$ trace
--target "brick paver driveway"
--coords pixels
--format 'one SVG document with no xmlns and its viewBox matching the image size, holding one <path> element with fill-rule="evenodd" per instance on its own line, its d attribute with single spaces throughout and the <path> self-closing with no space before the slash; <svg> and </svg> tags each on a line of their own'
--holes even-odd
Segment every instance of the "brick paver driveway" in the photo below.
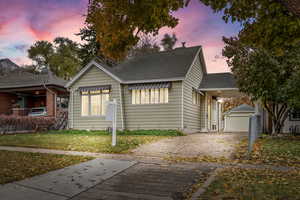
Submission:
<svg viewBox="0 0 300 200">
<path fill-rule="evenodd" d="M 247 138 L 247 133 L 198 133 L 191 135 L 162 140 L 150 144 L 144 145 L 132 151 L 133 155 L 142 156 L 164 157 L 167 156 L 190 157 L 203 156 L 207 155 L 208 156 L 221 157 L 223 156 L 228 158 L 233 153 L 235 149 L 235 145 L 239 143 L 243 139 Z"/>
</svg>

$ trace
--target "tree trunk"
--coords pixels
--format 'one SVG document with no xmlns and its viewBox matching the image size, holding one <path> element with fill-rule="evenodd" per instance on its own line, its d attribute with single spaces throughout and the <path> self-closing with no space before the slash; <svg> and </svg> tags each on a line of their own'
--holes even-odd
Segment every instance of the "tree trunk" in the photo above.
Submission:
<svg viewBox="0 0 300 200">
<path fill-rule="evenodd" d="M 288 108 L 287 104 L 270 103 L 264 102 L 264 106 L 270 116 L 272 120 L 272 135 L 277 135 L 281 133 L 284 123 L 288 116 Z"/>
</svg>

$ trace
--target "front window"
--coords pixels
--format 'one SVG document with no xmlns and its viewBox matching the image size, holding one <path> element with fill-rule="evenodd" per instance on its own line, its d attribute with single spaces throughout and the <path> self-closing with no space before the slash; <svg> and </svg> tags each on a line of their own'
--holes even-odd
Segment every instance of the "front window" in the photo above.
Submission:
<svg viewBox="0 0 300 200">
<path fill-rule="evenodd" d="M 109 90 L 93 90 L 89 91 L 82 91 L 81 94 L 81 115 L 84 116 L 104 116 L 106 111 L 106 102 L 109 101 Z"/>
<path fill-rule="evenodd" d="M 155 89 L 140 89 L 132 90 L 132 104 L 155 104 L 168 103 L 169 101 L 169 89 L 167 88 L 157 88 Z"/>
</svg>

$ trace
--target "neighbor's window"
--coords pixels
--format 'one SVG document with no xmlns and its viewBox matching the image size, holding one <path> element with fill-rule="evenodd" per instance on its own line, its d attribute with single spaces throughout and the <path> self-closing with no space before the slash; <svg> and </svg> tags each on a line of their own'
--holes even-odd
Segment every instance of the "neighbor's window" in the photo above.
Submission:
<svg viewBox="0 0 300 200">
<path fill-rule="evenodd" d="M 169 92 L 168 88 L 159 88 L 155 89 L 146 89 L 136 90 L 132 90 L 132 104 L 151 104 L 168 103 L 169 101 Z"/>
<path fill-rule="evenodd" d="M 105 115 L 106 109 L 106 102 L 109 101 L 109 90 L 94 90 L 92 91 L 82 91 L 81 94 L 81 115 L 84 116 L 101 116 Z"/>
<path fill-rule="evenodd" d="M 197 92 L 193 90 L 192 93 L 192 98 L 193 104 L 198 105 L 200 105 L 200 100 L 201 96 L 200 93 Z"/>
<path fill-rule="evenodd" d="M 290 121 L 300 121 L 300 110 L 292 110 L 290 113 Z"/>
</svg>

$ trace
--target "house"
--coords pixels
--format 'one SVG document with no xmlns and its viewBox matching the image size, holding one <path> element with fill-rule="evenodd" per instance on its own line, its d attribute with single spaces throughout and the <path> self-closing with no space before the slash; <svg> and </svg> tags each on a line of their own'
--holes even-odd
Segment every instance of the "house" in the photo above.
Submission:
<svg viewBox="0 0 300 200">
<path fill-rule="evenodd" d="M 249 128 L 249 119 L 255 112 L 255 111 L 254 107 L 251 106 L 246 104 L 242 104 L 224 113 L 224 132 L 247 132 Z"/>
<path fill-rule="evenodd" d="M 61 101 L 67 101 L 68 97 L 68 92 L 64 86 L 67 82 L 50 73 L 52 72 L 37 74 L 31 73 L 27 71 L 20 67 L 17 68 L 3 76 L 0 77 L 0 115 L 10 115 L 25 116 L 29 113 L 32 108 L 45 108 L 47 116 L 56 116 L 57 108 Z"/>
<path fill-rule="evenodd" d="M 181 47 L 171 51 L 166 51 L 145 55 L 130 59 L 116 66 L 110 67 L 105 64 L 99 59 L 95 58 L 80 71 L 66 86 L 70 90 L 69 113 L 69 127 L 75 129 L 105 129 L 111 126 L 111 122 L 105 120 L 105 116 L 106 102 L 115 98 L 117 102 L 117 129 L 178 129 L 188 131 L 219 131 L 222 127 L 221 108 L 221 104 L 218 100 L 222 97 L 230 97 L 233 95 L 239 95 L 233 76 L 229 73 L 208 74 L 205 63 L 201 46 L 195 46 L 193 47 Z"/>
</svg>

